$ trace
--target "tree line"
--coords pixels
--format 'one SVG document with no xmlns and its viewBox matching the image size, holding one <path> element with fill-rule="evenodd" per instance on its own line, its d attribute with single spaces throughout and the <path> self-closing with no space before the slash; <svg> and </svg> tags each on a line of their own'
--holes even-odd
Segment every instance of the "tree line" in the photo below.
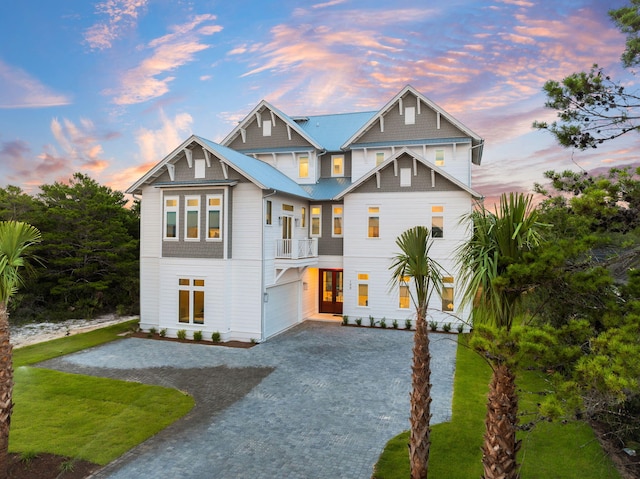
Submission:
<svg viewBox="0 0 640 479">
<path fill-rule="evenodd" d="M 41 233 L 41 242 L 31 248 L 32 259 L 25 273 L 26 279 L 9 304 L 12 322 L 57 320 L 92 317 L 103 313 L 138 314 L 139 305 L 139 206 L 136 202 L 130 208 L 125 194 L 99 184 L 87 175 L 77 173 L 67 182 L 58 182 L 41 186 L 39 193 L 31 195 L 12 185 L 0 189 L 0 221 L 21 221 L 36 227 Z"/>
</svg>

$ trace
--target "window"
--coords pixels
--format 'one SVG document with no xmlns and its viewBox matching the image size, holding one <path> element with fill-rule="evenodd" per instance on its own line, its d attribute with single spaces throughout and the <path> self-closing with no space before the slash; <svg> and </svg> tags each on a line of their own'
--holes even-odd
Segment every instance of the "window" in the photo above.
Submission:
<svg viewBox="0 0 640 479">
<path fill-rule="evenodd" d="M 301 226 L 302 228 L 306 228 L 306 207 L 301 207 Z"/>
<path fill-rule="evenodd" d="M 207 240 L 222 240 L 222 195 L 207 195 Z"/>
<path fill-rule="evenodd" d="M 300 178 L 308 178 L 309 174 L 309 157 L 306 155 L 302 156 L 298 156 L 298 174 Z"/>
<path fill-rule="evenodd" d="M 445 158 L 444 149 L 439 149 L 435 150 L 435 165 L 438 166 L 444 166 L 445 162 Z"/>
<path fill-rule="evenodd" d="M 344 156 L 338 156 L 334 155 L 333 157 L 332 155 L 332 174 L 331 172 L 332 177 L 339 177 L 344 176 Z"/>
<path fill-rule="evenodd" d="M 198 240 L 199 238 L 200 203 L 200 196 L 188 196 L 184 198 L 186 202 L 185 207 L 186 214 L 185 233 L 185 239 L 190 240 Z"/>
<path fill-rule="evenodd" d="M 404 276 L 399 283 L 399 309 L 406 309 L 410 308 L 410 301 L 409 286 L 410 276 Z"/>
<path fill-rule="evenodd" d="M 369 274 L 365 273 L 360 273 L 357 275 L 358 281 L 358 306 L 368 307 L 369 288 L 368 288 Z"/>
<path fill-rule="evenodd" d="M 272 132 L 272 124 L 271 120 L 265 120 L 262 122 L 263 132 L 263 136 L 271 136 Z"/>
<path fill-rule="evenodd" d="M 384 152 L 376 152 L 376 166 L 377 166 L 384 162 L 384 158 L 385 156 Z"/>
<path fill-rule="evenodd" d="M 165 220 L 164 233 L 164 239 L 177 239 L 178 211 L 178 197 L 165 197 L 164 204 L 164 216 Z"/>
<path fill-rule="evenodd" d="M 343 237 L 343 206 L 341 205 L 339 206 L 333 206 L 333 224 L 332 237 Z"/>
<path fill-rule="evenodd" d="M 197 178 L 205 178 L 205 159 L 195 159 L 194 162 L 194 177 Z"/>
<path fill-rule="evenodd" d="M 178 291 L 179 301 L 178 322 L 183 323 L 204 324 L 204 292 L 205 280 L 201 279 L 179 278 L 178 282 L 179 286 Z"/>
<path fill-rule="evenodd" d="M 267 199 L 266 204 L 265 224 L 270 225 L 272 224 L 272 201 Z"/>
<path fill-rule="evenodd" d="M 411 185 L 411 168 L 400 168 L 400 186 L 403 187 L 410 187 Z"/>
<path fill-rule="evenodd" d="M 415 107 L 405 107 L 404 111 L 405 117 L 405 124 L 407 125 L 411 125 L 415 124 Z"/>
<path fill-rule="evenodd" d="M 443 206 L 432 206 L 431 209 L 432 213 L 431 222 L 431 234 L 432 238 L 443 238 L 444 220 L 443 214 L 444 208 Z"/>
<path fill-rule="evenodd" d="M 310 237 L 321 237 L 321 227 L 322 207 L 318 205 L 314 206 L 311 206 L 311 228 Z"/>
<path fill-rule="evenodd" d="M 443 277 L 442 300 L 442 311 L 446 311 L 451 312 L 454 310 L 454 289 L 453 284 L 454 280 L 453 277 Z"/>
<path fill-rule="evenodd" d="M 282 209 L 283 211 L 292 212 L 294 211 L 294 206 L 292 205 L 286 204 L 282 204 Z"/>
<path fill-rule="evenodd" d="M 380 221 L 379 212 L 380 208 L 376 206 L 377 207 L 370 206 L 368 209 L 368 238 L 379 238 L 379 219 Z"/>
</svg>

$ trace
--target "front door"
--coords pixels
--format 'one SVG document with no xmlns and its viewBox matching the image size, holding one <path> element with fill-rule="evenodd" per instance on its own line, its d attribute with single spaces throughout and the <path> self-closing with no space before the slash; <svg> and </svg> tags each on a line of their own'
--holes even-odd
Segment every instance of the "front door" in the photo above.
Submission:
<svg viewBox="0 0 640 479">
<path fill-rule="evenodd" d="M 319 313 L 325 313 L 342 314 L 343 310 L 343 270 L 320 270 L 320 296 Z"/>
<path fill-rule="evenodd" d="M 282 215 L 282 233 L 283 247 L 283 251 L 286 257 L 291 257 L 292 249 L 292 230 L 293 216 Z"/>
</svg>

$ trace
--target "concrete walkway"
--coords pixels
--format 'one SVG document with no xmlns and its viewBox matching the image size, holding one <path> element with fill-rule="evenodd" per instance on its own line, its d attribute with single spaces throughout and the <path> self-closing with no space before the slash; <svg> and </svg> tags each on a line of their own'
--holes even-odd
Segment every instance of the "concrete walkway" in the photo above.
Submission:
<svg viewBox="0 0 640 479">
<path fill-rule="evenodd" d="M 135 448 L 99 472 L 95 478 L 137 479 L 141 478 L 292 479 L 368 479 L 383 447 L 388 440 L 408 427 L 412 348 L 413 334 L 405 331 L 342 327 L 338 324 L 308 321 L 250 350 L 130 338 L 44 363 L 43 367 L 149 382 L 187 389 L 201 406 L 156 436 Z M 449 420 L 450 416 L 457 336 L 431 333 L 432 368 L 432 424 Z"/>
</svg>

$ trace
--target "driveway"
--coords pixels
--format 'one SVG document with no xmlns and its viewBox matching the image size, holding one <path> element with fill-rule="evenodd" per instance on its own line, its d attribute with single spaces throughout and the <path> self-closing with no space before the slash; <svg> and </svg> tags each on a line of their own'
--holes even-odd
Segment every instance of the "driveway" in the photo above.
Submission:
<svg viewBox="0 0 640 479">
<path fill-rule="evenodd" d="M 141 478 L 292 479 L 368 479 L 386 441 L 408 427 L 413 333 L 404 331 L 343 327 L 338 324 L 308 321 L 250 350 L 129 338 L 43 363 L 39 366 L 72 372 L 118 378 L 178 388 L 195 396 L 196 407 L 183 418 L 99 471 L 94 478 L 137 479 Z M 457 336 L 431 333 L 432 372 L 432 425 L 450 419 Z"/>
</svg>

